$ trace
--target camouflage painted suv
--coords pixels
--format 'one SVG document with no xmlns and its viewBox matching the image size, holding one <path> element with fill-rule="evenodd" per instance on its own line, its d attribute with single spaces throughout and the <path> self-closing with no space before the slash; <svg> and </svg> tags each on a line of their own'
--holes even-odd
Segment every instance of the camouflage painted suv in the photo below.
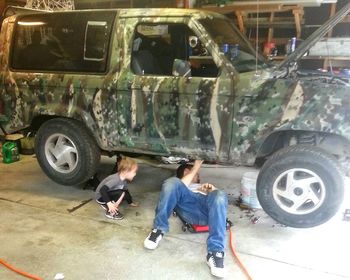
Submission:
<svg viewBox="0 0 350 280">
<path fill-rule="evenodd" d="M 179 155 L 195 158 L 201 158 L 225 164 L 253 165 L 259 160 L 265 160 L 258 179 L 258 198 L 264 210 L 279 222 L 295 227 L 309 227 L 323 223 L 334 215 L 342 201 L 344 189 L 341 162 L 346 162 L 350 149 L 349 81 L 341 78 L 304 74 L 297 71 L 296 62 L 308 49 L 350 10 L 350 5 L 346 5 L 339 13 L 278 67 L 273 67 L 257 56 L 247 40 L 228 19 L 218 14 L 200 11 L 168 9 L 130 9 L 21 14 L 5 18 L 0 35 L 0 123 L 6 133 L 27 129 L 36 131 L 36 155 L 42 169 L 52 179 L 60 184 L 71 185 L 84 182 L 93 175 L 99 162 L 101 151 L 159 155 Z"/>
</svg>

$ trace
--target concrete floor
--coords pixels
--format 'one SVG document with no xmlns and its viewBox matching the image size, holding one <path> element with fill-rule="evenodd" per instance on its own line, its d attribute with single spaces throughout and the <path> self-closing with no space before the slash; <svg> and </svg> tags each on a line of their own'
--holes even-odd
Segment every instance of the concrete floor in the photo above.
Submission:
<svg viewBox="0 0 350 280">
<path fill-rule="evenodd" d="M 213 279 L 205 262 L 207 234 L 194 234 L 182 232 L 179 218 L 170 217 L 170 233 L 166 235 L 157 250 L 149 251 L 143 248 L 143 241 L 150 230 L 162 180 L 173 174 L 175 166 L 159 164 L 155 161 L 139 159 L 139 173 L 129 187 L 136 201 L 140 202 L 140 207 L 133 209 L 124 204 L 121 209 L 125 216 L 125 220 L 115 221 L 106 219 L 103 211 L 95 202 L 90 200 L 93 196 L 92 190 L 84 190 L 81 186 L 69 187 L 56 184 L 44 175 L 33 156 L 22 156 L 21 161 L 6 165 L 0 162 L 0 258 L 16 267 L 45 279 L 53 279 L 57 273 L 64 273 L 65 280 L 118 279 Z M 309 229 L 295 229 L 281 226 L 268 217 L 262 210 L 251 213 L 242 210 L 234 205 L 239 193 L 241 175 L 250 168 L 241 167 L 231 168 L 206 165 L 201 170 L 202 181 L 210 181 L 220 188 L 225 189 L 229 196 L 228 217 L 234 222 L 233 233 L 233 242 L 239 256 L 254 280 L 275 280 L 302 279 L 331 280 L 350 279 L 349 255 L 350 251 L 350 222 L 342 221 L 343 205 L 337 216 L 324 225 Z M 229 246 L 228 233 L 225 263 L 228 271 L 227 279 L 246 279 L 232 257 Z M 0 280 L 25 279 L 0 265 Z M 103 158 L 100 169 L 102 175 L 112 169 L 114 159 Z M 256 224 L 252 224 L 250 215 L 262 217 Z"/>
</svg>

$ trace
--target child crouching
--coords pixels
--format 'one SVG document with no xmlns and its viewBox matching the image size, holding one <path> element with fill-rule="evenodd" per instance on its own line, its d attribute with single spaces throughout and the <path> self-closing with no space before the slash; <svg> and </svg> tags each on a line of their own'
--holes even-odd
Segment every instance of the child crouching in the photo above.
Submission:
<svg viewBox="0 0 350 280">
<path fill-rule="evenodd" d="M 125 218 L 124 217 L 118 208 L 120 204 L 125 199 L 130 206 L 138 206 L 137 203 L 134 203 L 130 194 L 127 188 L 127 182 L 132 181 L 136 174 L 138 169 L 137 163 L 132 159 L 127 157 L 123 157 L 118 164 L 118 168 L 117 173 L 110 175 L 100 182 L 95 192 L 96 198 L 96 202 L 100 204 L 102 208 L 106 211 L 105 217 L 118 220 Z"/>
</svg>

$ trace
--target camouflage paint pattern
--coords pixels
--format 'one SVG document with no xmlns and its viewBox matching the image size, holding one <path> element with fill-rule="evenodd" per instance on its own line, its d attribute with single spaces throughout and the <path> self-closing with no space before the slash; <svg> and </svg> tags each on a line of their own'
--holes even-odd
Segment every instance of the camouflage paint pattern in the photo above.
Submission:
<svg viewBox="0 0 350 280">
<path fill-rule="evenodd" d="M 101 149 L 109 151 L 122 151 L 166 155 L 174 154 L 203 158 L 219 162 L 252 165 L 260 152 L 261 146 L 270 135 L 279 131 L 308 131 L 339 135 L 348 143 L 350 139 L 349 83 L 330 82 L 323 78 L 293 76 L 274 78 L 273 69 L 265 69 L 258 72 L 238 73 L 232 65 L 219 50 L 218 46 L 210 37 L 198 20 L 204 18 L 223 17 L 217 14 L 200 11 L 176 9 L 131 9 L 115 11 L 116 16 L 110 46 L 108 72 L 103 75 L 73 73 L 40 73 L 12 71 L 9 66 L 10 45 L 16 17 L 7 18 L 4 22 L 0 36 L 0 120 L 4 129 L 8 132 L 17 131 L 30 126 L 36 116 L 60 116 L 80 120 L 92 133 Z M 219 70 L 219 76 L 214 78 L 193 77 L 189 79 L 184 77 L 144 75 L 135 75 L 130 68 L 133 36 L 136 26 L 141 23 L 185 23 L 199 38 L 210 52 Z"/>
<path fill-rule="evenodd" d="M 232 150 L 233 158 L 239 158 L 239 162 L 253 163 L 255 154 L 258 154 L 260 146 L 265 139 L 274 132 L 279 131 L 299 131 L 320 132 L 326 134 L 336 134 L 346 138 L 348 143 L 350 136 L 350 121 L 349 116 L 350 112 L 349 102 L 347 97 L 350 91 L 350 84 L 332 84 L 321 79 L 304 78 L 296 79 L 284 78 L 286 79 L 270 79 L 260 85 L 255 89 L 240 95 L 235 102 L 235 114 L 233 124 Z M 242 93 L 246 90 L 242 89 L 237 91 Z M 251 89 L 255 87 L 251 84 L 249 88 Z M 241 150 L 245 150 L 243 155 Z"/>
</svg>

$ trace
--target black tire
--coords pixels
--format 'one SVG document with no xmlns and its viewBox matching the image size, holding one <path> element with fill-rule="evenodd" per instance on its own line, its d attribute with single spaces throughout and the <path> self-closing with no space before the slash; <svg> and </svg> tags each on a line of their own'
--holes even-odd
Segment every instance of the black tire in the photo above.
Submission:
<svg viewBox="0 0 350 280">
<path fill-rule="evenodd" d="M 39 164 L 46 175 L 54 181 L 63 185 L 76 185 L 85 182 L 94 175 L 100 160 L 100 150 L 92 137 L 84 126 L 77 121 L 69 119 L 57 118 L 45 122 L 40 128 L 36 136 L 35 143 L 35 151 Z"/>
<path fill-rule="evenodd" d="M 334 157 L 322 149 L 317 147 L 304 145 L 295 145 L 279 150 L 268 159 L 263 166 L 258 176 L 257 183 L 257 195 L 260 203 L 265 212 L 278 222 L 291 227 L 302 228 L 314 227 L 327 221 L 334 216 L 341 204 L 344 194 L 344 176 L 340 166 Z M 287 189 L 287 185 L 291 186 Z"/>
</svg>

